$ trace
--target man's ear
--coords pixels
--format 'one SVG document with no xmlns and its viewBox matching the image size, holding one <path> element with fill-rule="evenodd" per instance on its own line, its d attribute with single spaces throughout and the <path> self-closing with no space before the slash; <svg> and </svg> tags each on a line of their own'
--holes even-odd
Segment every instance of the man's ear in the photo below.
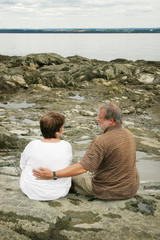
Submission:
<svg viewBox="0 0 160 240">
<path fill-rule="evenodd" d="M 114 122 L 114 118 L 111 118 L 109 119 L 111 124 L 115 123 Z"/>
</svg>

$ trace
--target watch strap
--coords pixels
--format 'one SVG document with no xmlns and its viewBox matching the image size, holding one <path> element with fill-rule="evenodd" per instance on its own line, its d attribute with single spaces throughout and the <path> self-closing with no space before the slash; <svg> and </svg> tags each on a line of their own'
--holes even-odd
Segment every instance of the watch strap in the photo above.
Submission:
<svg viewBox="0 0 160 240">
<path fill-rule="evenodd" d="M 53 180 L 57 180 L 56 172 L 54 170 L 53 173 Z"/>
</svg>

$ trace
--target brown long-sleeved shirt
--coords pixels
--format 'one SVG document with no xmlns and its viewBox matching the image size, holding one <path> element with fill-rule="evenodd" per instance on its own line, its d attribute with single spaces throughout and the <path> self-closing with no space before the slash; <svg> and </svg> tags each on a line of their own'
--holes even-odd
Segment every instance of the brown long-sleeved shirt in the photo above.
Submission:
<svg viewBox="0 0 160 240">
<path fill-rule="evenodd" d="M 97 198 L 104 199 L 124 199 L 129 198 L 135 195 L 139 187 L 139 175 L 136 166 L 136 153 L 135 142 L 133 137 L 131 133 L 120 125 L 116 125 L 108 128 L 105 133 L 96 138 L 91 144 L 82 159 L 80 163 L 85 169 L 91 172 L 94 172 L 92 183 L 92 189 L 93 193 Z"/>
</svg>

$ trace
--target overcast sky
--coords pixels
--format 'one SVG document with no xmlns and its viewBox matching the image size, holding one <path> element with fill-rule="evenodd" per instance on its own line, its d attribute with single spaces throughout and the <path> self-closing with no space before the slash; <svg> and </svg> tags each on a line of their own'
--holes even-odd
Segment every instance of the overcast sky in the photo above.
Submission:
<svg viewBox="0 0 160 240">
<path fill-rule="evenodd" d="M 0 28 L 103 28 L 148 27 L 160 27 L 160 0 L 38 0 L 0 0 Z"/>
</svg>

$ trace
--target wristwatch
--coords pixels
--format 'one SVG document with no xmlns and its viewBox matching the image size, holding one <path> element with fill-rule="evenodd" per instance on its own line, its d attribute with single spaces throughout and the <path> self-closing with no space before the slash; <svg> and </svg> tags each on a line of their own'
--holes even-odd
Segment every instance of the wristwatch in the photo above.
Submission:
<svg viewBox="0 0 160 240">
<path fill-rule="evenodd" d="M 57 180 L 57 177 L 55 171 L 53 171 L 53 180 Z"/>
</svg>

